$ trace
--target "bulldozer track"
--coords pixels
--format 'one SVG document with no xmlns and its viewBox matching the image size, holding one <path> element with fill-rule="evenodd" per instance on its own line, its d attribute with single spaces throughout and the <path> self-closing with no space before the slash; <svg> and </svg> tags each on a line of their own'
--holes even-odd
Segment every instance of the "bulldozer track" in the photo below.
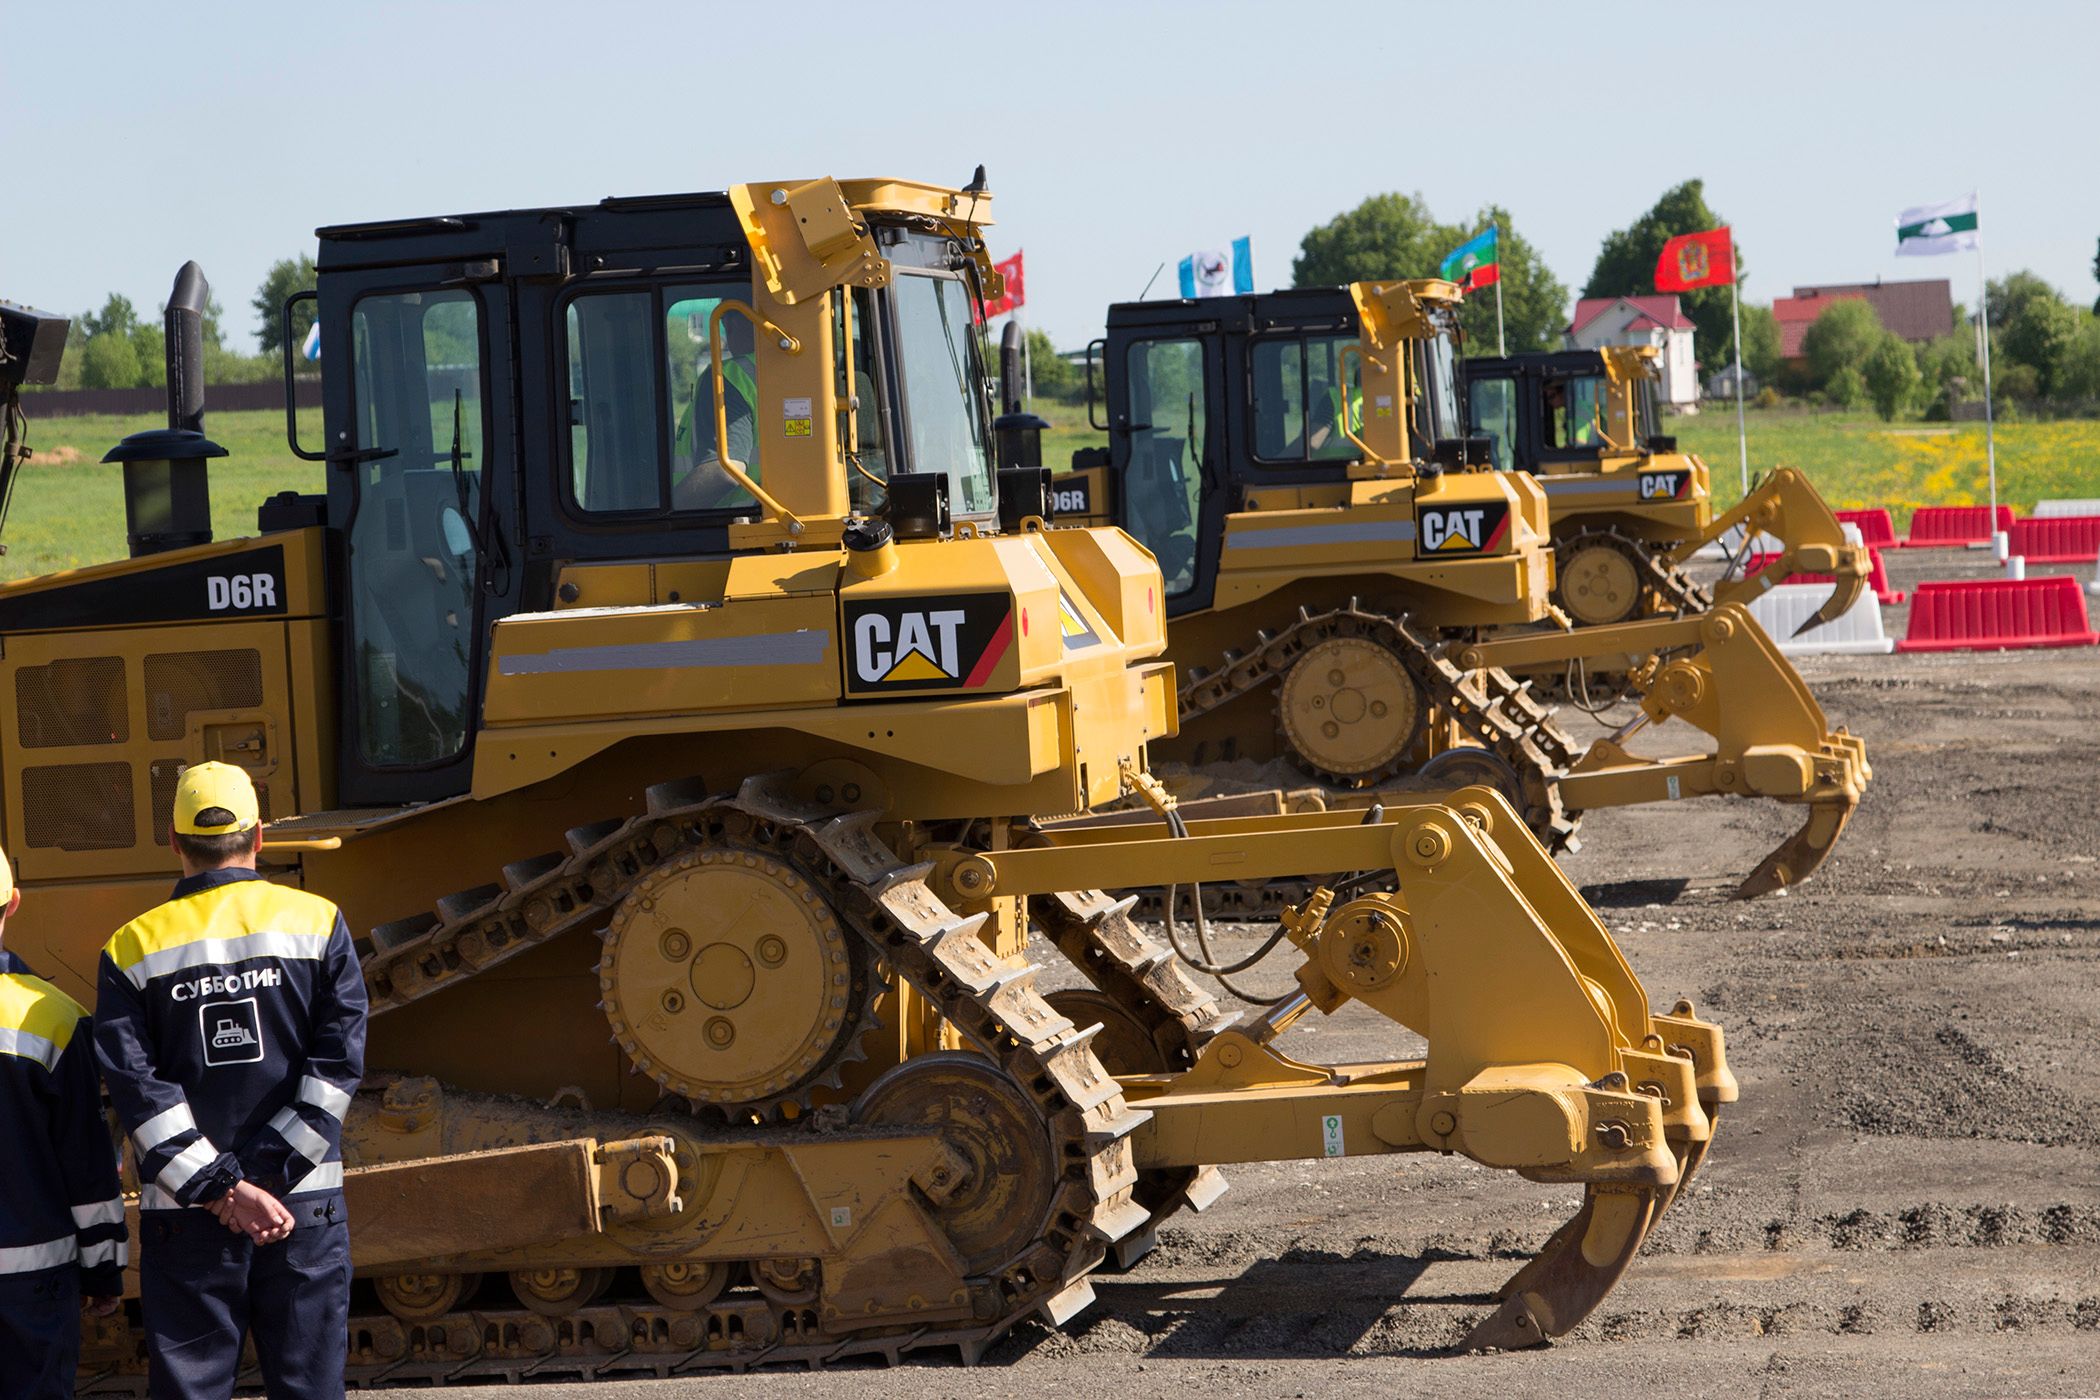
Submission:
<svg viewBox="0 0 2100 1400">
<path fill-rule="evenodd" d="M 1656 604 L 1637 611 L 1626 620 L 1665 616 L 1680 617 L 1710 612 L 1715 605 L 1710 591 L 1691 578 L 1681 566 L 1662 556 L 1657 547 L 1636 539 L 1613 527 L 1586 528 L 1555 543 L 1556 565 L 1579 548 L 1599 542 L 1617 550 L 1630 561 L 1645 592 Z"/>
<path fill-rule="evenodd" d="M 1140 932 L 1129 917 L 1135 897 L 1113 898 L 1099 891 L 1055 894 L 1035 902 L 1032 913 L 1037 925 L 1094 987 L 1145 1029 L 1159 1056 L 1152 1065 L 1108 1065 L 1112 1072 L 1177 1071 L 1191 1067 L 1204 1045 L 1232 1022 L 1213 998 L 1186 975 L 1170 950 Z M 1158 1225 L 1185 1207 L 1202 1211 L 1226 1189 L 1223 1175 L 1214 1167 L 1141 1171 L 1134 1197 L 1147 1212 L 1145 1224 L 1113 1246 L 1115 1262 L 1127 1269 L 1154 1247 Z"/>
<path fill-rule="evenodd" d="M 1468 674 L 1445 657 L 1436 641 L 1410 624 L 1409 616 L 1373 610 L 1353 596 L 1344 606 L 1320 613 L 1304 607 L 1290 627 L 1258 633 L 1259 646 L 1246 653 L 1227 652 L 1221 667 L 1191 672 L 1179 695 L 1183 724 L 1280 680 L 1298 658 L 1314 645 L 1336 637 L 1361 637 L 1388 647 L 1402 662 L 1430 708 L 1458 725 L 1472 745 L 1491 752 L 1512 771 L 1517 790 L 1508 794 L 1540 842 L 1553 854 L 1575 846 L 1581 814 L 1564 806 L 1558 783 L 1583 752 L 1526 683 L 1497 668 Z M 1302 902 L 1316 886 L 1309 880 L 1285 879 L 1257 883 L 1204 885 L 1202 906 L 1207 917 L 1230 920 L 1273 918 L 1287 905 Z M 1162 892 L 1147 891 L 1142 906 L 1148 916 L 1163 909 Z"/>
<path fill-rule="evenodd" d="M 1048 1140 L 1043 1160 L 1056 1174 L 1050 1210 L 1037 1236 L 986 1275 L 970 1280 L 976 1321 L 917 1326 L 892 1322 L 859 1331 L 828 1331 L 815 1305 L 733 1292 L 688 1310 L 625 1300 L 547 1316 L 523 1307 L 462 1307 L 432 1321 L 407 1322 L 379 1310 L 352 1313 L 349 1385 L 629 1374 L 659 1375 L 875 1357 L 894 1363 L 910 1352 L 949 1348 L 970 1362 L 1019 1320 L 1038 1310 L 1060 1322 L 1092 1299 L 1087 1277 L 1114 1244 L 1148 1225 L 1127 1138 L 1147 1115 L 1131 1107 L 1090 1046 L 1099 1026 L 1081 1027 L 1055 1010 L 1033 986 L 1039 969 L 1000 960 L 978 935 L 988 916 L 957 914 L 928 885 L 932 864 L 904 862 L 875 833 L 876 815 L 810 809 L 773 780 L 754 778 L 733 797 L 710 794 L 695 780 L 650 788 L 642 816 L 572 830 L 568 858 L 510 866 L 501 895 L 483 888 L 446 899 L 413 938 L 389 944 L 378 929 L 364 964 L 377 1014 L 609 915 L 620 896 L 649 870 L 689 848 L 723 843 L 768 851 L 825 888 L 841 921 L 1026 1096 Z M 1121 988 L 1150 1018 L 1171 1022 L 1192 1038 L 1212 1028 L 1203 997 L 1135 941 L 1117 902 L 1097 893 L 1063 896 L 1050 922 L 1108 984 Z M 82 1381 L 86 1393 L 143 1393 L 144 1376 L 129 1367 Z M 812 1121 L 765 1130 L 788 1138 L 853 1131 Z M 405 987 L 397 973 L 411 957 L 416 977 Z M 528 916 L 531 901 L 559 918 Z"/>
</svg>

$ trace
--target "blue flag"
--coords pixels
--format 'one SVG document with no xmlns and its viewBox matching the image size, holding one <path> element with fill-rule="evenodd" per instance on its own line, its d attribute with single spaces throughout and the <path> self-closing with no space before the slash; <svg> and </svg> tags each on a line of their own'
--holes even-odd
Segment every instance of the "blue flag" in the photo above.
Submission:
<svg viewBox="0 0 2100 1400">
<path fill-rule="evenodd" d="M 1183 298 L 1213 297 L 1251 294 L 1254 290 L 1250 236 L 1243 236 L 1232 241 L 1229 253 L 1221 250 L 1200 251 L 1183 258 L 1179 265 L 1180 290 Z"/>
</svg>

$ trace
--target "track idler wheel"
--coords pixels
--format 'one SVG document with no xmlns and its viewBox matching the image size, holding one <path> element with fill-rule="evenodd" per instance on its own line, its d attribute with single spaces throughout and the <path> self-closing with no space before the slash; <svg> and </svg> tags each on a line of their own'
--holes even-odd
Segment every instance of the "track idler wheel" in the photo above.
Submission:
<svg viewBox="0 0 2100 1400">
<path fill-rule="evenodd" d="M 642 877 L 615 909 L 598 968 L 604 1009 L 618 1042 L 638 1067 L 671 1092 L 734 1117 L 793 1117 L 810 1106 L 818 1088 L 838 1088 L 842 1063 L 859 1055 L 858 1040 L 870 1024 L 871 983 L 863 941 L 848 933 L 817 883 L 771 853 L 724 844 L 689 851 Z"/>
<path fill-rule="evenodd" d="M 705 1307 L 722 1294 L 729 1285 L 736 1267 L 733 1263 L 716 1261 L 681 1261 L 669 1263 L 642 1265 L 639 1270 L 641 1282 L 648 1295 L 661 1306 L 680 1311 L 695 1311 Z"/>
<path fill-rule="evenodd" d="M 964 1179 L 941 1201 L 928 1207 L 964 1263 L 964 1275 L 983 1276 L 1042 1238 L 1058 1186 L 1059 1163 L 1053 1160 L 1051 1140 L 1030 1096 L 992 1061 L 968 1052 L 936 1052 L 915 1056 L 883 1074 L 857 1099 L 852 1115 L 855 1123 L 936 1131 L 965 1162 Z"/>
<path fill-rule="evenodd" d="M 473 1294 L 480 1282 L 481 1274 L 406 1273 L 377 1277 L 373 1281 L 380 1302 L 391 1315 L 404 1322 L 431 1321 L 444 1316 Z"/>
<path fill-rule="evenodd" d="M 608 1267 L 549 1267 L 512 1271 L 509 1276 L 510 1285 L 519 1302 L 532 1311 L 545 1316 L 558 1316 L 573 1312 L 594 1302 L 611 1286 L 615 1271 Z"/>
<path fill-rule="evenodd" d="M 1283 739 L 1305 768 L 1329 781 L 1346 787 L 1365 786 L 1393 773 L 1417 741 L 1428 709 L 1422 694 L 1402 659 L 1386 646 L 1364 637 L 1339 636 L 1320 641 L 1306 650 L 1285 674 L 1278 691 L 1278 719 Z"/>
<path fill-rule="evenodd" d="M 1581 534 L 1556 546 L 1556 598 L 1563 610 L 1580 625 L 1603 626 L 1631 620 L 1641 613 L 1645 591 L 1640 565 L 1628 552 L 1629 545 L 1612 534 Z"/>
<path fill-rule="evenodd" d="M 1580 1212 L 1551 1237 L 1544 1250 L 1497 1292 L 1502 1305 L 1468 1334 L 1461 1344 L 1463 1350 L 1512 1350 L 1540 1346 L 1576 1327 L 1597 1307 L 1627 1269 L 1659 1213 L 1666 1187 L 1612 1188 L 1590 1185 Z"/>
<path fill-rule="evenodd" d="M 799 1305 L 814 1301 L 818 1294 L 820 1279 L 820 1262 L 812 1258 L 773 1258 L 755 1261 L 750 1268 L 752 1281 L 762 1294 L 778 1305 Z"/>
</svg>

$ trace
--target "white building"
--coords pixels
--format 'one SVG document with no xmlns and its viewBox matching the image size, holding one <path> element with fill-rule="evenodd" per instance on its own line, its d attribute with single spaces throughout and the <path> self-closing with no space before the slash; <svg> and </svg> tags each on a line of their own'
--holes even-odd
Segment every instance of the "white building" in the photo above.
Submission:
<svg viewBox="0 0 2100 1400">
<path fill-rule="evenodd" d="M 1694 324 L 1682 311 L 1677 295 L 1651 295 L 1581 299 L 1564 337 L 1569 348 L 1594 349 L 1609 345 L 1656 346 L 1663 351 L 1660 397 L 1667 403 L 1681 406 L 1697 404 L 1700 394 L 1694 351 Z"/>
</svg>

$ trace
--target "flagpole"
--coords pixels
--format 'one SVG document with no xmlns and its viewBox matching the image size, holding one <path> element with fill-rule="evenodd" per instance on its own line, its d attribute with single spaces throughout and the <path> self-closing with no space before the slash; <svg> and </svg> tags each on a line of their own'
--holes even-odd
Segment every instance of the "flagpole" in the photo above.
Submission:
<svg viewBox="0 0 2100 1400">
<path fill-rule="evenodd" d="M 2000 533 L 1997 526 L 1998 495 L 1995 468 L 1994 422 L 1992 394 L 1988 310 L 1988 290 L 1980 238 L 1980 217 L 1976 245 L 1979 280 L 1979 322 L 1981 333 L 1982 362 L 1985 379 L 1985 399 L 1987 458 L 1993 541 L 1998 544 Z"/>
<path fill-rule="evenodd" d="M 1499 246 L 1499 229 L 1497 229 L 1496 260 L 1496 296 L 1498 343 L 1498 357 L 1506 358 L 1507 354 L 1504 326 L 1502 286 L 1502 270 Z"/>
<path fill-rule="evenodd" d="M 1739 308 L 1739 296 L 1731 229 L 1730 234 L 1730 271 L 1731 303 L 1735 356 L 1734 376 L 1738 415 L 1739 445 L 1739 478 L 1741 493 L 1745 499 L 1748 495 L 1747 460 L 1747 441 L 1744 410 L 1744 393 L 1741 334 Z"/>
</svg>

